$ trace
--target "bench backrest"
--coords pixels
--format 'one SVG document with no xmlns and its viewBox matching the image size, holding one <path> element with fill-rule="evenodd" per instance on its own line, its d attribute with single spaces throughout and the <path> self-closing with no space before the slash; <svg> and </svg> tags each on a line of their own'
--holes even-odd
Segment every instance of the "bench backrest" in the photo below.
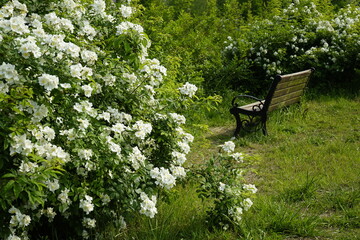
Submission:
<svg viewBox="0 0 360 240">
<path fill-rule="evenodd" d="M 300 99 L 314 69 L 313 68 L 304 71 L 283 75 L 278 75 L 275 79 L 265 100 L 265 104 L 264 108 L 267 108 L 267 111 L 272 111 L 278 108 L 284 107 L 290 105 L 294 103 L 300 102 Z"/>
</svg>

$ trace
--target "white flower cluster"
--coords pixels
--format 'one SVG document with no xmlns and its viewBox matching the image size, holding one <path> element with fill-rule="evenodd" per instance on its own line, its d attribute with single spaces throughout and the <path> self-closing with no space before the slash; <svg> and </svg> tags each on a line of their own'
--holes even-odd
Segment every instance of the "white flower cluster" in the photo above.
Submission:
<svg viewBox="0 0 360 240">
<path fill-rule="evenodd" d="M 234 151 L 235 147 L 235 143 L 231 141 L 229 141 L 225 142 L 223 145 L 219 145 L 221 146 L 223 151 L 227 153 L 230 153 Z"/>
<path fill-rule="evenodd" d="M 132 129 L 136 131 L 135 134 L 135 136 L 143 140 L 144 138 L 145 140 L 146 135 L 150 134 L 152 130 L 152 126 L 151 123 L 146 123 L 141 120 L 138 120 L 132 127 Z"/>
<path fill-rule="evenodd" d="M 129 18 L 132 14 L 132 8 L 128 6 L 122 5 L 121 5 L 120 9 L 121 13 L 124 18 Z"/>
<path fill-rule="evenodd" d="M 12 214 L 13 214 L 10 221 L 10 227 L 13 228 L 20 227 L 20 228 L 28 226 L 30 224 L 31 220 L 30 216 L 26 215 L 21 213 L 20 210 L 14 207 L 13 207 L 9 209 L 9 213 Z"/>
<path fill-rule="evenodd" d="M 88 214 L 94 210 L 94 204 L 92 202 L 93 198 L 90 196 L 89 195 L 85 195 L 84 198 L 86 199 L 82 199 L 81 198 L 79 207 L 82 208 L 85 213 Z"/>
<path fill-rule="evenodd" d="M 62 192 L 58 195 L 58 199 L 62 204 L 66 205 L 70 205 L 71 204 L 71 200 L 70 200 L 68 195 L 70 191 L 69 189 L 65 188 L 65 189 L 61 191 Z"/>
<path fill-rule="evenodd" d="M 99 16 L 103 19 L 112 22 L 114 21 L 114 17 L 106 13 L 106 2 L 103 0 L 94 0 L 93 4 L 92 5 L 92 9 L 95 16 Z"/>
<path fill-rule="evenodd" d="M 54 192 L 59 189 L 60 185 L 59 184 L 59 180 L 57 179 L 52 180 L 54 181 L 47 180 L 45 183 L 50 191 L 53 192 Z"/>
<path fill-rule="evenodd" d="M 58 17 L 55 12 L 51 12 L 51 13 L 44 15 L 45 22 L 55 30 L 58 31 L 63 29 L 64 31 L 68 31 L 72 33 L 74 31 L 74 27 L 71 21 L 68 19 Z"/>
<path fill-rule="evenodd" d="M 54 89 L 58 88 L 59 80 L 60 79 L 56 76 L 48 74 L 43 74 L 37 79 L 39 80 L 39 84 L 45 88 L 48 92 L 50 92 Z"/>
<path fill-rule="evenodd" d="M 237 45 L 237 42 L 234 40 L 233 40 L 231 36 L 228 36 L 227 39 L 228 40 L 223 43 L 228 45 L 224 48 L 224 52 L 227 53 L 225 52 L 230 52 L 234 54 L 238 51 L 238 49 L 236 45 Z"/>
<path fill-rule="evenodd" d="M 183 86 L 179 88 L 179 90 L 181 94 L 189 96 L 191 99 L 194 96 L 198 88 L 194 85 L 187 82 L 183 85 Z"/>
<path fill-rule="evenodd" d="M 132 150 L 132 151 L 129 156 L 129 161 L 131 162 L 132 166 L 135 170 L 137 170 L 141 167 L 145 165 L 145 162 L 146 158 L 141 152 L 138 147 L 134 147 Z"/>
<path fill-rule="evenodd" d="M 230 209 L 229 209 L 228 213 L 236 222 L 240 222 L 242 218 L 243 210 L 241 207 L 234 207 Z"/>
<path fill-rule="evenodd" d="M 87 228 L 95 228 L 96 224 L 96 220 L 95 219 L 87 218 L 85 217 L 83 220 L 82 224 Z"/>
<path fill-rule="evenodd" d="M 234 160 L 238 161 L 239 162 L 243 162 L 244 158 L 244 154 L 239 152 L 234 153 L 229 155 L 234 158 Z"/>
<path fill-rule="evenodd" d="M 157 212 L 156 204 L 157 200 L 156 196 L 154 195 L 150 198 L 144 192 L 140 192 L 140 198 L 142 201 L 140 204 L 141 208 L 140 213 L 145 215 L 151 218 L 153 218 Z"/>
<path fill-rule="evenodd" d="M 254 194 L 257 192 L 257 189 L 255 185 L 251 184 L 244 184 L 243 187 L 243 189 L 250 192 Z"/>
<path fill-rule="evenodd" d="M 116 27 L 117 31 L 116 34 L 119 35 L 124 34 L 131 30 L 132 30 L 138 33 L 139 34 L 143 34 L 144 30 L 142 26 L 137 24 L 132 23 L 127 21 L 121 23 L 117 26 Z"/>
<path fill-rule="evenodd" d="M 170 117 L 178 124 L 185 124 L 186 120 L 186 118 L 182 115 L 175 113 L 169 113 Z"/>
<path fill-rule="evenodd" d="M 150 171 L 150 176 L 156 180 L 156 184 L 167 189 L 170 189 L 175 186 L 176 182 L 176 178 L 169 172 L 169 170 L 162 167 L 160 169 L 156 167 Z"/>
</svg>

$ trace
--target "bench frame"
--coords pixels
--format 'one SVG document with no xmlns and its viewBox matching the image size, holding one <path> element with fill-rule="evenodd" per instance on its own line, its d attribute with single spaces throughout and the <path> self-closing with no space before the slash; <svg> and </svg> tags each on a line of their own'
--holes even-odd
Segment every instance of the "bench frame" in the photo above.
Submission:
<svg viewBox="0 0 360 240">
<path fill-rule="evenodd" d="M 246 131 L 255 131 L 262 129 L 263 134 L 267 136 L 266 122 L 268 117 L 268 113 L 276 109 L 288 106 L 292 104 L 300 102 L 301 97 L 306 87 L 311 75 L 316 69 L 312 68 L 307 70 L 299 72 L 283 75 L 277 75 L 272 84 L 265 99 L 260 99 L 250 95 L 239 95 L 234 97 L 232 101 L 232 107 L 229 112 L 233 114 L 236 120 L 236 129 L 233 136 L 237 137 L 242 129 Z M 241 98 L 249 98 L 255 100 L 253 103 L 241 106 L 236 101 Z M 240 114 L 246 115 L 248 118 L 242 119 L 240 118 Z"/>
</svg>

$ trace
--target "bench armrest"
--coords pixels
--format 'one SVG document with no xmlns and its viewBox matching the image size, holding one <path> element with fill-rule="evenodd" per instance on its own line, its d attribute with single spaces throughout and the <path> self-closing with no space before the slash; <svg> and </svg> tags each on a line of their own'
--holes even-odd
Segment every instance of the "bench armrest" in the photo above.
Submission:
<svg viewBox="0 0 360 240">
<path fill-rule="evenodd" d="M 232 100 L 232 105 L 233 107 L 237 107 L 238 105 L 239 104 L 235 103 L 236 99 L 244 97 L 254 99 L 252 100 L 260 101 L 260 103 L 264 104 L 264 100 L 262 99 L 260 99 L 256 97 L 249 95 L 237 95 L 239 96 L 235 96 Z"/>
</svg>

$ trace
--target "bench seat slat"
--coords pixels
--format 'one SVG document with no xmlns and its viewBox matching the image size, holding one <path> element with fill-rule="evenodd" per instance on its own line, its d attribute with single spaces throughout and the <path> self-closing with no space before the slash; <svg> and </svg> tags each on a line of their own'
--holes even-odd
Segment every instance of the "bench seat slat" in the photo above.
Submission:
<svg viewBox="0 0 360 240">
<path fill-rule="evenodd" d="M 282 78 L 282 82 L 294 81 L 295 80 L 301 78 L 307 78 L 311 75 L 312 71 L 310 68 L 309 70 L 307 70 L 295 73 L 287 74 L 281 76 Z"/>
<path fill-rule="evenodd" d="M 294 98 L 288 99 L 284 101 L 279 101 L 275 103 L 273 103 L 269 106 L 268 110 L 269 112 L 275 110 L 275 109 L 280 108 L 291 105 L 292 104 L 296 103 L 300 101 L 300 97 L 296 97 Z"/>
<path fill-rule="evenodd" d="M 280 89 L 276 89 L 276 91 L 274 93 L 273 98 L 274 98 L 285 95 L 290 93 L 299 91 L 300 90 L 304 89 L 304 88 L 306 84 L 307 83 L 304 83 L 294 86 L 286 88 Z"/>
<path fill-rule="evenodd" d="M 303 90 L 301 89 L 295 92 L 291 92 L 291 93 L 285 95 L 281 95 L 277 97 L 272 98 L 270 105 L 270 106 L 279 102 L 285 101 L 290 99 L 299 98 L 299 101 L 301 96 L 303 92 Z"/>
<path fill-rule="evenodd" d="M 282 81 L 277 85 L 277 89 L 282 89 L 291 87 L 299 85 L 302 85 L 306 83 L 307 81 L 307 79 L 305 78 L 301 78 L 303 79 L 298 79 L 294 81 L 282 82 Z"/>
<path fill-rule="evenodd" d="M 253 107 L 256 106 L 260 106 L 260 105 L 262 106 L 260 101 L 256 101 L 258 102 L 253 102 L 253 103 L 241 106 L 239 108 L 249 111 L 253 111 Z M 262 100 L 263 103 L 266 103 L 264 102 L 266 101 Z"/>
</svg>

